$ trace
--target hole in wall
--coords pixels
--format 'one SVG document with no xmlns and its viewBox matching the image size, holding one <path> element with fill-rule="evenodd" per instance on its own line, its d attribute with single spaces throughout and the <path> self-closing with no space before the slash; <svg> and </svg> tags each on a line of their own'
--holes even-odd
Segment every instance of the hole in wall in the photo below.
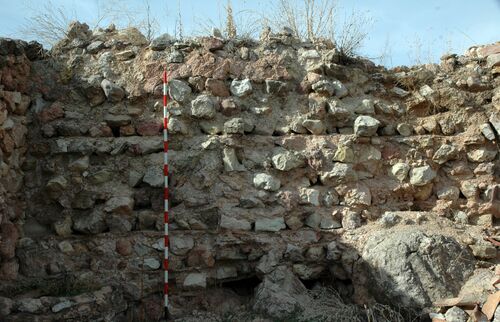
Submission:
<svg viewBox="0 0 500 322">
<path fill-rule="evenodd" d="M 120 137 L 120 127 L 115 126 L 111 126 L 112 133 L 114 137 Z"/>
<path fill-rule="evenodd" d="M 236 280 L 223 282 L 219 285 L 224 288 L 228 288 L 240 296 L 250 297 L 254 295 L 255 288 L 261 283 L 261 280 L 254 275 L 253 276 L 249 276 L 245 278 Z"/>
</svg>

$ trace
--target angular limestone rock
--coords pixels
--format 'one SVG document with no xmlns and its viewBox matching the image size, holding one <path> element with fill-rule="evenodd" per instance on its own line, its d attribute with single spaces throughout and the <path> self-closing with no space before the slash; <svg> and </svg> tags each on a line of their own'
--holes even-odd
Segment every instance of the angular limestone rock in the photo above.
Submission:
<svg viewBox="0 0 500 322">
<path fill-rule="evenodd" d="M 372 117 L 362 115 L 364 116 L 358 116 L 355 121 L 354 124 L 354 133 L 358 136 L 373 136 L 377 133 L 378 128 L 381 124 L 378 120 Z"/>
</svg>

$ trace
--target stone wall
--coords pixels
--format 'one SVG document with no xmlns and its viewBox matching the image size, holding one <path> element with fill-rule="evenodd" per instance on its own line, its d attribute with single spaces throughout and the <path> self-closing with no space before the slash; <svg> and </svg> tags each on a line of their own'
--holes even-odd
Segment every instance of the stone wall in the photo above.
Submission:
<svg viewBox="0 0 500 322">
<path fill-rule="evenodd" d="M 31 100 L 28 94 L 28 79 L 30 72 L 30 62 L 25 52 L 26 44 L 17 41 L 4 40 L 0 42 L 0 206 L 0 279 L 16 280 L 19 263 L 15 257 L 15 246 L 20 234 L 19 229 L 19 224 L 24 215 L 23 180 L 24 174 L 22 168 L 25 161 L 25 156 L 27 148 L 26 141 L 28 119 L 26 115 Z"/>
<path fill-rule="evenodd" d="M 260 42 L 224 40 L 212 37 L 177 42 L 163 36 L 150 43 L 134 29 L 89 31 L 85 25 L 73 24 L 67 38 L 55 47 L 51 58 L 35 57 L 31 65 L 25 54 L 2 53 L 0 117 L 0 197 L 2 201 L 1 226 L 1 301 L 9 307 L 0 312 L 10 321 L 21 321 L 35 313 L 42 319 L 78 318 L 88 313 L 105 314 L 108 320 L 158 320 L 162 313 L 162 279 L 163 211 L 161 71 L 166 64 L 170 79 L 170 148 L 171 238 L 170 281 L 172 313 L 181 317 L 195 308 L 229 310 L 238 304 L 281 317 L 301 301 L 296 296 L 274 308 L 268 304 L 283 298 L 270 291 L 282 275 L 300 285 L 329 280 L 360 303 L 373 302 L 374 296 L 361 282 L 367 273 L 356 265 L 369 263 L 373 255 L 362 256 L 364 244 L 374 231 L 412 227 L 455 237 L 448 249 L 485 260 L 497 258 L 495 247 L 483 241 L 478 231 L 494 225 L 494 217 L 499 215 L 495 195 L 499 180 L 498 136 L 500 132 L 499 62 L 475 56 L 444 56 L 441 64 L 387 70 L 361 58 L 344 60 L 329 43 L 304 43 L 285 33 L 272 34 Z M 423 290 L 402 304 L 417 307 L 427 306 L 438 297 L 456 295 L 462 284 L 451 282 L 436 291 Z M 460 268 L 465 280 L 471 273 L 473 264 Z M 456 237 L 469 228 L 472 241 Z M 447 228 L 436 231 L 436 222 Z M 113 301 L 102 300 L 113 293 Z M 429 269 L 434 274 L 440 263 Z M 443 279 L 453 281 L 455 274 Z"/>
</svg>

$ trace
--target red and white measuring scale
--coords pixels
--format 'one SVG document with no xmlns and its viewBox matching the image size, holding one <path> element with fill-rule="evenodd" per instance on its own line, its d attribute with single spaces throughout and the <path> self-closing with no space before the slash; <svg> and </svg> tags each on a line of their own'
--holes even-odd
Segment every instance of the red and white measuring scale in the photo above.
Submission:
<svg viewBox="0 0 500 322">
<path fill-rule="evenodd" d="M 163 134 L 164 156 L 163 172 L 164 174 L 164 265 L 163 263 L 164 271 L 164 298 L 165 318 L 169 320 L 168 297 L 168 286 L 169 242 L 169 232 L 168 234 L 169 216 L 168 214 L 169 210 L 169 199 L 168 176 L 169 172 L 168 165 L 168 114 L 167 110 L 168 88 L 167 70 L 164 70 L 163 75 Z"/>
</svg>

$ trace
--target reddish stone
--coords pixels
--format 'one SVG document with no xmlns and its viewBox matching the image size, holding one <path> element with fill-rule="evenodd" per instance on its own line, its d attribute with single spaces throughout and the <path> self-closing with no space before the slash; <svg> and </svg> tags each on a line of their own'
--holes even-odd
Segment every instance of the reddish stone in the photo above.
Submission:
<svg viewBox="0 0 500 322">
<path fill-rule="evenodd" d="M 396 158 L 398 158 L 400 154 L 400 150 L 398 146 L 394 145 L 389 143 L 384 145 L 381 151 L 382 159 L 384 160 L 388 160 Z"/>
<path fill-rule="evenodd" d="M 203 46 L 206 50 L 213 51 L 221 49 L 224 47 L 224 42 L 220 39 L 212 37 L 205 37 L 201 39 L 201 41 Z"/>
<path fill-rule="evenodd" d="M 106 125 L 102 125 L 98 126 L 95 126 L 89 129 L 89 135 L 92 137 L 113 137 L 113 135 L 112 131 L 110 127 Z"/>
<path fill-rule="evenodd" d="M 130 136 L 135 135 L 135 128 L 131 125 L 128 125 L 120 127 L 119 132 L 120 130 L 120 136 Z"/>
<path fill-rule="evenodd" d="M 19 266 L 18 262 L 14 259 L 11 260 L 3 263 L 2 263 L 0 267 L 0 280 L 16 280 L 18 275 L 19 267 Z"/>
<path fill-rule="evenodd" d="M 142 304 L 144 305 L 144 311 L 146 315 L 145 318 L 146 321 L 159 321 L 162 317 L 164 313 L 164 309 L 162 305 L 161 306 L 162 301 L 161 299 L 158 295 L 154 295 L 142 300 Z"/>
<path fill-rule="evenodd" d="M 209 91 L 215 96 L 226 97 L 230 96 L 230 93 L 224 81 L 210 78 L 208 78 L 205 83 L 205 88 Z"/>
<path fill-rule="evenodd" d="M 0 142 L 0 147 L 5 153 L 10 155 L 14 149 L 15 144 L 13 139 L 12 138 L 8 133 L 4 133 L 3 135 L 3 139 Z"/>
<path fill-rule="evenodd" d="M 272 55 L 267 55 L 252 63 L 247 64 L 243 73 L 242 78 L 248 78 L 254 82 L 261 83 L 265 81 L 265 79 L 282 80 L 291 80 L 292 78 L 286 67 L 286 63 L 283 58 L 276 54 L 270 54 Z"/>
<path fill-rule="evenodd" d="M 199 52 L 193 51 L 187 58 L 186 63 L 182 65 L 179 69 L 174 71 L 171 76 L 178 79 L 187 78 L 194 76 L 202 76 L 208 78 L 213 78 L 222 80 L 226 80 L 228 78 L 231 68 L 230 60 L 218 57 L 212 53 L 208 52 L 201 54 Z"/>
<path fill-rule="evenodd" d="M 191 251 L 190 252 L 187 258 L 187 262 L 188 266 L 195 267 L 200 267 L 198 266 L 207 267 L 213 267 L 215 263 L 215 260 L 212 253 L 209 251 L 205 249 L 195 249 Z"/>
<path fill-rule="evenodd" d="M 123 256 L 127 256 L 131 254 L 132 252 L 132 245 L 130 241 L 126 239 L 120 239 L 116 241 L 116 252 Z"/>
<path fill-rule="evenodd" d="M 64 111 L 60 103 L 58 102 L 54 102 L 50 107 L 46 108 L 39 113 L 38 116 L 39 120 L 43 123 L 45 123 L 64 117 Z"/>
<path fill-rule="evenodd" d="M 162 129 L 162 125 L 160 122 L 154 121 L 146 121 L 139 123 L 136 127 L 137 133 L 142 136 L 155 136 L 159 134 Z"/>
<path fill-rule="evenodd" d="M 27 128 L 25 125 L 21 124 L 16 124 L 13 128 L 11 132 L 11 135 L 15 146 L 19 148 L 19 147 L 24 146 L 25 142 L 25 137 L 28 132 Z"/>
<path fill-rule="evenodd" d="M 500 43 L 494 43 L 496 44 L 487 45 L 479 49 L 478 50 L 481 56 L 486 57 L 493 54 L 500 53 Z"/>
<path fill-rule="evenodd" d="M 0 234 L 1 238 L 0 249 L 0 256 L 7 259 L 12 259 L 15 255 L 15 248 L 19 235 L 18 231 L 15 225 L 8 221 L 1 224 L 0 227 Z"/>
</svg>

